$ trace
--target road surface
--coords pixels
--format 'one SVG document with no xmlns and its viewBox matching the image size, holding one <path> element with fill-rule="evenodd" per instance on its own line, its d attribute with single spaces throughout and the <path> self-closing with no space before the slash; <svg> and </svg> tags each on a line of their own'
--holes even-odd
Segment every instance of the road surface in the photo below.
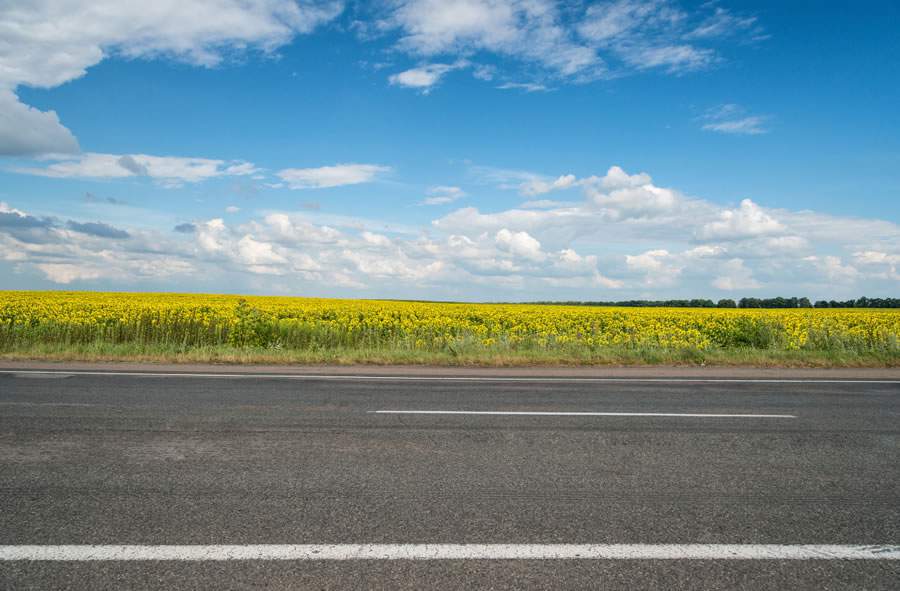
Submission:
<svg viewBox="0 0 900 591">
<path fill-rule="evenodd" d="M 751 378 L 668 378 L 657 373 L 612 378 L 466 375 L 352 375 L 152 375 L 152 371 L 27 370 L 0 371 L 0 587 L 12 589 L 231 588 L 509 588 L 896 589 L 900 580 L 900 380 L 882 372 L 877 380 Z"/>
</svg>

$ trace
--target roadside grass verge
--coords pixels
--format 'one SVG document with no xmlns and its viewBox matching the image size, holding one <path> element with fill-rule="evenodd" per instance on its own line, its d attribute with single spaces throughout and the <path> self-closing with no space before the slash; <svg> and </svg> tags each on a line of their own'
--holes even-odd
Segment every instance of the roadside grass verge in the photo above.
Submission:
<svg viewBox="0 0 900 591">
<path fill-rule="evenodd" d="M 336 364 L 468 366 L 474 367 L 550 366 L 657 365 L 838 368 L 867 367 L 900 367 L 900 356 L 893 352 L 840 350 L 782 350 L 745 347 L 722 349 L 676 349 L 645 347 L 610 347 L 591 350 L 584 349 L 478 350 L 430 351 L 407 349 L 340 347 L 305 350 L 247 346 L 239 347 L 224 345 L 185 347 L 170 345 L 96 342 L 87 344 L 67 344 L 37 343 L 0 350 L 0 360 L 93 361 L 122 361 L 160 363 L 274 364 Z"/>
</svg>

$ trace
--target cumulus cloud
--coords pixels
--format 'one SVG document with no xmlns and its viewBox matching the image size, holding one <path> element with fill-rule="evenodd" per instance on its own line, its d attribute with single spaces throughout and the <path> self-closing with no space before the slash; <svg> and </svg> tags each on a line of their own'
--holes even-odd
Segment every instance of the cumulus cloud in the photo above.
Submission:
<svg viewBox="0 0 900 591">
<path fill-rule="evenodd" d="M 28 156 L 51 152 L 64 153 L 79 152 L 78 142 L 72 133 L 60 123 L 58 115 L 55 111 L 42 111 L 21 103 L 11 90 L 5 90 L 0 85 L 0 156 Z"/>
<path fill-rule="evenodd" d="M 865 274 L 880 279 L 896 281 L 900 281 L 900 254 L 892 254 L 884 252 L 870 250 L 853 253 L 853 258 L 856 266 L 862 269 Z"/>
<path fill-rule="evenodd" d="M 320 245 L 331 244 L 336 245 L 342 243 L 343 235 L 341 231 L 328 225 L 314 224 L 305 216 L 300 214 L 272 213 L 265 216 L 263 222 L 274 239 L 289 245 Z"/>
<path fill-rule="evenodd" d="M 371 245 L 381 247 L 386 247 L 391 245 L 391 240 L 387 236 L 369 231 L 363 231 L 360 235 L 364 242 Z"/>
<path fill-rule="evenodd" d="M 100 278 L 103 274 L 101 268 L 69 263 L 39 263 L 35 265 L 50 281 L 55 283 L 65 285 L 77 280 L 92 280 Z"/>
<path fill-rule="evenodd" d="M 676 191 L 654 185 L 651 177 L 645 173 L 630 175 L 619 166 L 611 166 L 603 177 L 594 175 L 580 179 L 573 174 L 566 174 L 553 178 L 529 172 L 473 167 L 476 173 L 484 180 L 497 183 L 499 188 L 507 189 L 516 188 L 522 196 L 536 196 L 577 187 L 581 188 L 589 204 L 609 218 L 621 219 L 654 217 L 673 212 L 688 202 Z M 567 202 L 558 202 L 547 200 L 527 201 L 522 207 L 531 208 L 551 208 L 555 205 L 561 206 L 572 205 Z"/>
<path fill-rule="evenodd" d="M 680 274 L 683 267 L 678 259 L 664 249 L 655 249 L 636 255 L 626 255 L 626 264 L 628 268 L 642 275 L 644 284 L 650 286 L 671 285 Z"/>
<path fill-rule="evenodd" d="M 634 243 L 639 248 L 619 257 L 611 254 L 600 261 L 616 279 L 632 277 L 647 288 L 660 289 L 686 284 L 709 286 L 723 290 L 793 288 L 800 282 L 811 290 L 824 289 L 833 281 L 845 286 L 862 279 L 887 281 L 897 277 L 886 262 L 900 240 L 900 227 L 885 220 L 847 218 L 807 211 L 796 212 L 767 208 L 748 199 L 734 207 L 725 207 L 706 200 L 683 195 L 674 189 L 657 185 L 647 173 L 630 174 L 620 167 L 612 166 L 605 175 L 580 178 L 562 174 L 560 184 L 581 188 L 585 198 L 581 203 L 544 200 L 501 211 L 482 211 L 473 207 L 461 208 L 434 221 L 433 226 L 443 231 L 469 234 L 473 232 L 524 231 L 540 242 L 544 251 L 567 247 L 575 241 L 591 245 L 595 252 L 606 252 L 611 244 L 617 250 Z M 473 167 L 478 180 L 504 189 L 523 191 L 523 187 L 552 187 L 555 178 L 525 172 Z M 854 266 L 820 257 L 817 264 L 796 262 L 821 249 L 844 250 L 848 255 L 860 258 Z M 854 272 L 846 267 L 862 268 L 861 260 L 874 262 L 854 279 Z"/>
<path fill-rule="evenodd" d="M 528 196 L 535 196 L 545 194 L 550 192 L 569 188 L 575 185 L 576 181 L 576 177 L 571 174 L 567 174 L 550 181 L 539 178 L 532 179 L 521 184 L 520 187 L 520 194 Z"/>
<path fill-rule="evenodd" d="M 541 260 L 546 256 L 541 250 L 541 243 L 524 231 L 513 232 L 505 228 L 496 233 L 495 240 L 500 248 L 520 257 L 535 260 Z"/>
<path fill-rule="evenodd" d="M 380 174 L 390 171 L 390 167 L 371 164 L 338 164 L 331 166 L 326 166 L 315 168 L 291 168 L 278 171 L 277 176 L 285 182 L 290 189 L 316 189 L 358 184 L 372 182 Z"/>
<path fill-rule="evenodd" d="M 844 264 L 840 257 L 831 255 L 821 256 L 812 255 L 805 259 L 823 272 L 828 279 L 837 283 L 841 283 L 852 282 L 860 276 L 860 272 L 852 265 L 848 264 Z"/>
<path fill-rule="evenodd" d="M 785 229 L 784 225 L 749 199 L 742 200 L 738 209 L 726 210 L 720 212 L 718 220 L 703 225 L 698 232 L 698 238 L 707 239 L 732 240 L 757 236 L 782 233 Z"/>
<path fill-rule="evenodd" d="M 900 254 L 889 254 L 884 252 L 872 251 L 854 252 L 854 257 L 857 262 L 864 265 L 877 264 L 886 264 L 895 265 L 900 264 Z"/>
<path fill-rule="evenodd" d="M 218 253 L 224 251 L 229 237 L 228 229 L 223 219 L 219 218 L 214 218 L 202 223 L 192 224 L 194 227 L 194 233 L 197 237 L 197 245 L 205 252 L 212 254 Z"/>
<path fill-rule="evenodd" d="M 269 54 L 295 37 L 335 18 L 342 10 L 342 4 L 336 1 L 316 2 L 285 0 L 246 1 L 242 0 L 163 0 L 140 4 L 115 0 L 98 0 L 74 3 L 63 0 L 35 0 L 27 2 L 0 3 L 0 111 L 0 153 L 10 155 L 76 152 L 79 146 L 71 132 L 61 125 L 55 112 L 40 112 L 20 103 L 13 92 L 18 85 L 51 88 L 83 76 L 88 69 L 110 56 L 147 59 L 165 57 L 204 67 L 214 67 L 235 52 L 250 49 Z"/>
<path fill-rule="evenodd" d="M 712 281 L 712 285 L 719 289 L 729 291 L 755 289 L 762 287 L 760 283 L 753 278 L 752 271 L 745 266 L 743 260 L 739 259 L 730 259 L 724 266 L 722 270 L 723 274 L 717 277 Z"/>
<path fill-rule="evenodd" d="M 287 260 L 284 256 L 275 251 L 275 244 L 257 240 L 251 235 L 247 234 L 240 238 L 235 244 L 236 259 L 251 273 L 268 274 L 281 274 L 286 271 L 283 267 Z"/>
<path fill-rule="evenodd" d="M 653 184 L 650 176 L 645 173 L 629 175 L 619 167 L 613 165 L 602 178 L 591 177 L 582 181 L 587 196 L 591 203 L 613 219 L 638 218 L 654 217 L 674 211 L 683 200 L 680 195 L 673 190 L 659 187 Z"/>
<path fill-rule="evenodd" d="M 549 209 L 572 206 L 577 204 L 570 202 L 546 199 L 540 199 L 536 200 L 526 200 L 519 206 L 524 209 Z"/>
<path fill-rule="evenodd" d="M 895 292 L 900 281 L 899 227 L 890 221 L 847 218 L 811 212 L 767 208 L 748 199 L 736 207 L 727 207 L 662 186 L 647 173 L 631 173 L 614 165 L 604 174 L 573 179 L 571 186 L 582 190 L 581 201 L 543 203 L 541 207 L 486 210 L 466 206 L 447 213 L 426 226 L 396 227 L 381 220 L 337 216 L 302 208 L 222 219 L 194 220 L 161 230 L 141 227 L 139 218 L 127 224 L 40 215 L 0 202 L 0 258 L 17 271 L 12 279 L 38 274 L 53 282 L 91 286 L 127 286 L 139 281 L 159 289 L 165 277 L 177 275 L 202 290 L 202 282 L 217 278 L 233 289 L 270 291 L 278 284 L 288 291 L 334 295 L 345 289 L 369 296 L 480 299 L 621 299 L 651 297 L 739 296 L 744 291 L 774 295 L 802 291 L 810 297 L 854 296 L 851 291 L 877 296 Z M 507 188 L 515 192 L 526 179 L 542 178 L 551 183 L 568 175 L 546 177 L 522 173 Z M 436 194 L 454 194 L 447 186 L 434 188 Z M 503 183 L 510 179 L 499 175 L 493 181 Z"/>
</svg>

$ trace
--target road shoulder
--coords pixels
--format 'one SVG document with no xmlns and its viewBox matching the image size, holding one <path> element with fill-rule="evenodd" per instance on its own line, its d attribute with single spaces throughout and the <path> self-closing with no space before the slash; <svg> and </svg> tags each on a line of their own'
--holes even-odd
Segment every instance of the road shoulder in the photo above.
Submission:
<svg viewBox="0 0 900 591">
<path fill-rule="evenodd" d="M 450 377 L 620 378 L 727 379 L 769 379 L 900 380 L 900 368 L 770 368 L 703 366 L 652 366 L 500 367 L 470 367 L 379 365 L 258 365 L 236 364 L 178 364 L 119 362 L 58 362 L 36 361 L 0 361 L 0 370 L 21 371 L 25 370 L 123 372 L 265 375 L 337 375 L 360 376 Z"/>
</svg>

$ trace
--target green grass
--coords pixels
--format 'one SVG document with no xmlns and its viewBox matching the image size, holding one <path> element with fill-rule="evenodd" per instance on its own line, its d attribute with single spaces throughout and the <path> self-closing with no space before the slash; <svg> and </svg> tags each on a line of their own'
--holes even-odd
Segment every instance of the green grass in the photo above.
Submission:
<svg viewBox="0 0 900 591">
<path fill-rule="evenodd" d="M 317 350 L 221 346 L 180 347 L 172 345 L 116 344 L 98 342 L 90 344 L 53 344 L 39 343 L 8 348 L 0 353 L 1 360 L 104 361 L 125 361 L 169 363 L 274 364 L 361 364 L 384 365 L 389 364 L 488 367 L 525 366 L 656 365 L 699 365 L 777 367 L 900 367 L 900 357 L 890 352 L 842 350 L 790 350 L 739 348 L 699 350 L 691 349 L 676 350 L 657 348 L 608 348 L 589 350 L 581 348 L 492 351 L 481 349 L 450 351 L 430 351 L 360 347 L 346 348 L 337 347 Z"/>
</svg>

